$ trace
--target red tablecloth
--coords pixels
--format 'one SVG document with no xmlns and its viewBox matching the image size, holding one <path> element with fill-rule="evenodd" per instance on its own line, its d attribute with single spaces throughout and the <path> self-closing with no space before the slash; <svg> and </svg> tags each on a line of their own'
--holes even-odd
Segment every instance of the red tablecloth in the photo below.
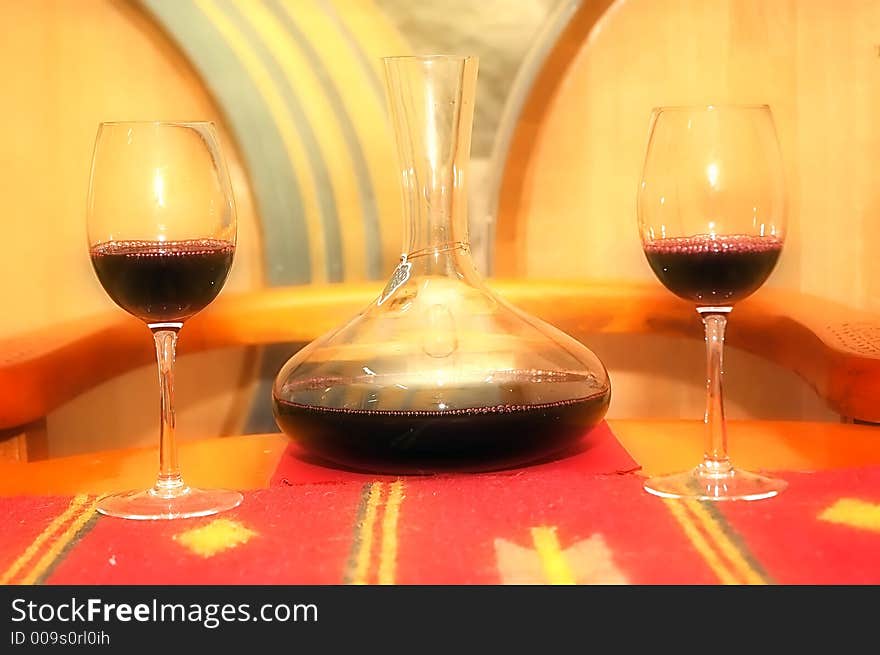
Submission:
<svg viewBox="0 0 880 655">
<path fill-rule="evenodd" d="M 880 467 L 782 475 L 791 485 L 779 498 L 756 502 L 719 503 L 662 500 L 644 493 L 632 460 L 608 432 L 601 450 L 515 471 L 474 475 L 386 478 L 328 470 L 292 457 L 283 459 L 271 488 L 247 493 L 242 507 L 218 516 L 180 521 L 137 522 L 101 517 L 94 512 L 94 497 L 21 497 L 0 499 L 4 528 L 0 537 L 0 580 L 5 583 L 205 584 L 470 583 L 880 583 Z"/>
</svg>

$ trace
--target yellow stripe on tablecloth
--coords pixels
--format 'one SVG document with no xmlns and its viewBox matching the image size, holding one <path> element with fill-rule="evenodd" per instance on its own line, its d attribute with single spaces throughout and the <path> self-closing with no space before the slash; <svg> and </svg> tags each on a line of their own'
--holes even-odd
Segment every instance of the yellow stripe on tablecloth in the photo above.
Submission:
<svg viewBox="0 0 880 655">
<path fill-rule="evenodd" d="M 77 514 L 87 502 L 89 496 L 83 495 L 77 495 L 71 501 L 67 508 L 53 520 L 45 528 L 0 577 L 0 584 L 9 584 L 17 573 L 32 559 L 39 550 L 52 536 L 58 529 Z"/>
<path fill-rule="evenodd" d="M 533 527 L 531 531 L 533 542 L 540 559 L 548 583 L 554 585 L 571 585 L 576 584 L 576 579 L 567 562 L 558 540 L 555 527 Z"/>
<path fill-rule="evenodd" d="M 876 532 L 880 532 L 880 504 L 865 501 L 855 498 L 842 498 L 819 514 L 818 519 L 825 521 Z"/>
<path fill-rule="evenodd" d="M 379 504 L 381 500 L 383 483 L 379 482 L 371 483 L 363 519 L 359 531 L 359 547 L 355 562 L 354 572 L 351 584 L 367 584 L 371 561 L 373 534 Z"/>
<path fill-rule="evenodd" d="M 54 542 L 46 551 L 27 575 L 22 578 L 22 584 L 33 584 L 54 562 L 57 557 L 70 542 L 82 527 L 92 518 L 99 499 L 97 497 L 83 509 Z"/>
<path fill-rule="evenodd" d="M 727 565 L 713 548 L 703 535 L 684 504 L 678 499 L 663 499 L 667 506 L 682 528 L 688 539 L 723 584 L 730 585 L 741 584 L 735 575 L 729 570 Z"/>
<path fill-rule="evenodd" d="M 402 480 L 398 480 L 391 484 L 389 494 L 386 503 L 382 526 L 382 540 L 378 576 L 378 583 L 385 585 L 395 583 L 398 542 L 397 529 L 402 502 L 405 497 L 403 493 L 404 484 Z"/>
<path fill-rule="evenodd" d="M 766 580 L 748 563 L 740 550 L 725 533 L 716 519 L 710 515 L 700 501 L 689 499 L 682 501 L 690 512 L 695 516 L 717 548 L 744 582 L 748 584 L 759 585 L 766 584 Z"/>
</svg>

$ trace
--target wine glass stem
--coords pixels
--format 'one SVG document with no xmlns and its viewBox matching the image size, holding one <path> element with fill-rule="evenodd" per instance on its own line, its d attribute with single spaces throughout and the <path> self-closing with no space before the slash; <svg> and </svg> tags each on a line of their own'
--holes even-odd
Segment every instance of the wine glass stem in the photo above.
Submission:
<svg viewBox="0 0 880 655">
<path fill-rule="evenodd" d="M 704 421 L 706 437 L 706 444 L 703 463 L 701 468 L 703 473 L 708 474 L 724 475 L 730 472 L 731 466 L 727 451 L 727 439 L 722 387 L 724 338 L 727 319 L 730 308 L 702 308 L 698 310 L 704 323 L 707 354 L 707 397 Z"/>
<path fill-rule="evenodd" d="M 175 431 L 174 386 L 173 376 L 179 327 L 171 327 L 166 323 L 160 327 L 151 326 L 154 335 L 157 357 L 160 391 L 160 461 L 159 472 L 154 490 L 158 494 L 171 497 L 177 495 L 186 489 L 180 473 Z"/>
</svg>

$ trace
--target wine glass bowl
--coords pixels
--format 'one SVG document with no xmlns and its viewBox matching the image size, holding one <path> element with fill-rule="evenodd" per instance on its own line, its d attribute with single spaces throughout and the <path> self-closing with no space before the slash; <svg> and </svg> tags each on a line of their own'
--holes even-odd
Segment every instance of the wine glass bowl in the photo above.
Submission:
<svg viewBox="0 0 880 655">
<path fill-rule="evenodd" d="M 99 513 L 132 519 L 167 519 L 209 515 L 238 505 L 243 497 L 236 491 L 195 489 L 184 483 L 178 464 L 173 396 L 173 372 L 178 334 L 186 320 L 209 305 L 222 289 L 232 264 L 236 241 L 236 215 L 229 178 L 212 123 L 118 122 L 101 124 L 97 134 L 89 187 L 88 210 L 89 253 L 98 280 L 114 303 L 146 324 L 153 333 L 159 368 L 160 398 L 160 472 L 152 489 L 108 495 L 98 502 Z"/>
<path fill-rule="evenodd" d="M 647 491 L 665 497 L 711 500 L 751 500 L 775 496 L 786 486 L 784 481 L 736 469 L 729 460 L 721 383 L 724 335 L 728 316 L 735 305 L 759 289 L 771 274 L 780 256 L 786 233 L 785 191 L 783 166 L 771 110 L 767 105 L 739 106 L 664 107 L 653 110 L 649 140 L 638 196 L 638 222 L 644 253 L 656 277 L 672 293 L 694 304 L 705 326 L 707 351 L 706 447 L 702 463 L 690 472 L 651 478 L 644 484 Z"/>
</svg>

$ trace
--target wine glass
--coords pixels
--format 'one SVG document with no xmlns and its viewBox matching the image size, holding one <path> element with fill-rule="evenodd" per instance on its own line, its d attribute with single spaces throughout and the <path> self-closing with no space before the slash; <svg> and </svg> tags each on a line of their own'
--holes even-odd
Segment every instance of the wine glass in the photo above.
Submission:
<svg viewBox="0 0 880 655">
<path fill-rule="evenodd" d="M 704 500 L 755 500 L 775 496 L 787 486 L 782 480 L 734 468 L 728 456 L 722 392 L 722 358 L 726 320 L 734 305 L 757 290 L 770 275 L 781 253 L 785 235 L 785 196 L 783 167 L 771 109 L 767 106 L 664 107 L 653 110 L 650 135 L 638 197 L 638 221 L 644 252 L 656 276 L 671 292 L 695 305 L 704 325 L 707 350 L 707 399 L 705 417 L 706 446 L 702 463 L 689 472 L 649 478 L 644 485 L 648 492 L 667 498 L 694 498 Z"/>
<path fill-rule="evenodd" d="M 147 325 L 154 336 L 158 365 L 160 393 L 160 460 L 158 477 L 152 489 L 109 495 L 100 500 L 97 508 L 102 514 L 133 519 L 171 519 L 210 515 L 237 506 L 243 499 L 237 491 L 195 489 L 184 483 L 179 469 L 175 433 L 173 374 L 178 333 L 185 321 L 208 305 L 220 292 L 233 261 L 236 238 L 236 215 L 230 182 L 213 125 L 207 122 L 107 122 L 99 126 L 91 171 L 88 201 L 88 235 L 91 260 L 98 279 L 114 302 Z"/>
</svg>

